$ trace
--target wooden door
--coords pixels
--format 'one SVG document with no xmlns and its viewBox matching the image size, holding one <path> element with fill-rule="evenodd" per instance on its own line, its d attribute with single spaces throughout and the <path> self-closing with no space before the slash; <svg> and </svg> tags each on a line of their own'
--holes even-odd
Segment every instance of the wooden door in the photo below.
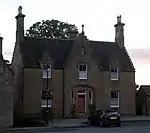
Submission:
<svg viewBox="0 0 150 133">
<path fill-rule="evenodd" d="M 85 94 L 80 94 L 79 96 L 78 94 L 77 101 L 77 112 L 80 113 L 85 113 Z"/>
</svg>

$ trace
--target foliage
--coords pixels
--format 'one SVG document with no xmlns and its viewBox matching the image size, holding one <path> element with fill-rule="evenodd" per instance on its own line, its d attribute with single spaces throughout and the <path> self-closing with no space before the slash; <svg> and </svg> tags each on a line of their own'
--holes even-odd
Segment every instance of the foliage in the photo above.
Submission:
<svg viewBox="0 0 150 133">
<path fill-rule="evenodd" d="M 92 113 L 94 110 L 95 112 L 96 106 L 93 104 L 89 104 L 88 109 L 89 107 L 89 113 Z"/>
<path fill-rule="evenodd" d="M 37 22 L 32 25 L 26 32 L 26 36 L 31 37 L 41 37 L 48 38 L 63 39 L 67 39 L 68 35 L 68 32 L 77 32 L 78 35 L 78 30 L 76 26 L 73 24 L 69 24 L 66 22 L 62 22 L 57 20 L 51 19 L 53 20 L 42 20 L 42 22 Z"/>
<path fill-rule="evenodd" d="M 77 105 L 73 104 L 71 106 L 71 113 L 72 117 L 75 117 L 76 113 L 76 106 Z"/>
</svg>

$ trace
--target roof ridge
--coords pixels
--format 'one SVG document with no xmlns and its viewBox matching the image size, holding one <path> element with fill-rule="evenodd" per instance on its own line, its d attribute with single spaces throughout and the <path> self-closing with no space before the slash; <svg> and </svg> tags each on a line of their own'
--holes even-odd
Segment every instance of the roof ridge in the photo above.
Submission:
<svg viewBox="0 0 150 133">
<path fill-rule="evenodd" d="M 118 44 L 116 42 L 106 41 L 98 41 L 90 40 L 88 41 L 93 42 L 106 43 L 111 43 Z"/>
<path fill-rule="evenodd" d="M 55 41 L 66 40 L 64 41 L 76 40 L 74 39 L 61 39 L 51 38 L 39 37 L 32 37 L 24 36 L 25 39 L 33 39 L 46 40 L 57 40 Z"/>
</svg>

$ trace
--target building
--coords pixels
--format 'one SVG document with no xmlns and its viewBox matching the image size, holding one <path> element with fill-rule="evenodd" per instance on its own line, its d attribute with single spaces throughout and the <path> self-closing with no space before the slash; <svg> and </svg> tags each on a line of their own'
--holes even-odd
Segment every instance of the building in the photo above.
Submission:
<svg viewBox="0 0 150 133">
<path fill-rule="evenodd" d="M 28 37 L 24 36 L 24 14 L 22 14 L 22 7 L 19 7 L 19 12 L 16 18 L 17 22 L 16 35 L 16 42 L 12 62 L 12 66 L 15 73 L 14 81 L 15 95 L 15 103 L 14 109 L 17 114 L 21 113 L 26 115 L 30 113 L 40 113 L 42 107 L 46 107 L 46 100 L 41 99 L 41 92 L 48 89 L 49 93 L 52 93 L 52 100 L 49 100 L 48 106 L 54 108 L 55 116 L 64 117 L 70 117 L 73 106 L 77 116 L 84 116 L 89 110 L 89 105 L 94 105 L 97 109 L 106 108 L 112 108 L 120 111 L 123 116 L 135 116 L 135 97 L 136 93 L 135 82 L 135 69 L 124 45 L 124 23 L 121 22 L 121 16 L 117 17 L 117 23 L 115 26 L 116 33 L 115 34 L 115 42 L 93 41 L 89 40 L 85 35 L 84 30 L 84 26 L 82 26 L 82 31 L 77 38 L 74 38 L 76 33 L 71 33 L 68 39 L 64 40 L 54 39 L 38 38 Z"/>
<path fill-rule="evenodd" d="M 2 39 L 4 38 L 0 37 L 0 128 L 5 127 L 12 126 L 13 124 L 13 87 L 12 89 L 13 76 L 14 74 L 10 67 L 10 65 L 4 60 L 2 52 Z"/>
<path fill-rule="evenodd" d="M 141 85 L 136 95 L 136 102 L 137 104 L 136 103 L 137 107 L 137 115 L 150 115 L 150 85 Z"/>
</svg>

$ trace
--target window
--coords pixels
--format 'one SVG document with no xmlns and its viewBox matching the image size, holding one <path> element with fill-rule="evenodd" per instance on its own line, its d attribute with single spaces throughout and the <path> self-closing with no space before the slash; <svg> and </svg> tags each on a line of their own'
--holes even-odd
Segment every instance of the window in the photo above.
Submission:
<svg viewBox="0 0 150 133">
<path fill-rule="evenodd" d="M 111 95 L 110 104 L 111 107 L 119 107 L 119 91 L 111 91 Z"/>
<path fill-rule="evenodd" d="M 110 74 L 111 80 L 118 80 L 118 68 L 111 68 L 110 70 Z"/>
<path fill-rule="evenodd" d="M 79 74 L 79 79 L 87 79 L 87 65 L 81 64 L 80 64 L 78 69 L 80 70 L 78 70 Z"/>
<path fill-rule="evenodd" d="M 42 74 L 43 78 L 51 78 L 51 65 L 49 64 L 43 64 L 42 67 L 42 72 L 43 76 Z"/>
<path fill-rule="evenodd" d="M 89 104 L 92 104 L 93 103 L 92 99 L 93 95 L 92 97 L 92 92 L 91 89 L 88 93 Z"/>
<path fill-rule="evenodd" d="M 75 95 L 75 91 L 72 91 L 72 104 L 75 104 L 75 100 L 76 96 Z"/>
<path fill-rule="evenodd" d="M 47 100 L 43 99 L 42 98 L 42 102 L 41 107 L 43 108 L 47 107 Z M 52 100 L 50 99 L 48 99 L 48 107 L 52 107 Z"/>
</svg>

